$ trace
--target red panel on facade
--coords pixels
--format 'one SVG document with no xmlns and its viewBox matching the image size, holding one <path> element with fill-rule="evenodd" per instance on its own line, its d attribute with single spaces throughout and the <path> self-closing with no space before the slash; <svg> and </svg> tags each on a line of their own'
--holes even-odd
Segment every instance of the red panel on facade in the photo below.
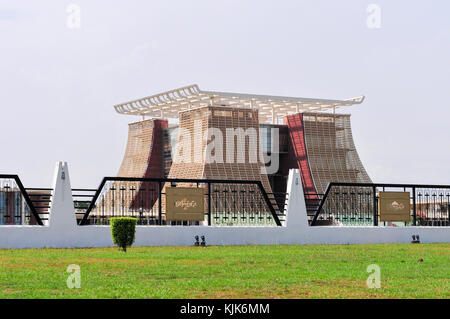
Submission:
<svg viewBox="0 0 450 319">
<path fill-rule="evenodd" d="M 295 159 L 301 175 L 303 187 L 306 199 L 316 199 L 319 197 L 315 194 L 317 193 L 313 180 L 308 160 L 306 147 L 305 142 L 304 134 L 303 113 L 298 113 L 284 117 L 284 121 L 285 125 L 287 125 L 289 130 L 289 157 Z"/>
<path fill-rule="evenodd" d="M 154 125 L 152 135 L 151 148 L 148 159 L 148 164 L 147 169 L 143 177 L 148 178 L 162 178 L 163 176 L 163 129 L 168 127 L 168 120 L 160 120 L 154 119 Z"/>
<path fill-rule="evenodd" d="M 163 130 L 168 127 L 168 121 L 164 120 L 154 119 L 153 121 L 154 125 L 152 131 L 151 144 L 148 157 L 147 168 L 142 178 L 163 178 Z M 151 209 L 158 198 L 157 187 L 157 183 L 147 183 L 143 182 L 138 189 L 130 207 L 137 209 L 140 207 L 147 210 Z"/>
</svg>

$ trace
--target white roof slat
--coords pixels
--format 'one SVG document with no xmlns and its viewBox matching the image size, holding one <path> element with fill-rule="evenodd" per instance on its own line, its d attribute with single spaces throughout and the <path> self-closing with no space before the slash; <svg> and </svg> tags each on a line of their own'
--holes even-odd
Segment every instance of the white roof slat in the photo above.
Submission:
<svg viewBox="0 0 450 319">
<path fill-rule="evenodd" d="M 236 93 L 212 91 L 203 91 L 195 84 L 191 85 L 124 103 L 113 106 L 119 114 L 140 115 L 144 114 L 159 117 L 162 108 L 165 118 L 178 118 L 178 113 L 192 108 L 209 105 L 212 97 L 214 106 L 216 104 L 234 107 L 253 108 L 259 110 L 259 117 L 262 122 L 272 121 L 272 109 L 276 118 L 297 112 L 302 112 L 310 110 L 324 111 L 341 107 L 361 104 L 364 100 L 364 96 L 343 100 L 322 99 L 263 95 L 257 95 L 241 93 Z"/>
</svg>

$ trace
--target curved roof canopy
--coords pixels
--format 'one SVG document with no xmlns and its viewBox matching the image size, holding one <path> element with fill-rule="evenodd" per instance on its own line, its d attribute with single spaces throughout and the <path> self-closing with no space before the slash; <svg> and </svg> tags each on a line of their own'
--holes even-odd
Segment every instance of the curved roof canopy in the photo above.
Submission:
<svg viewBox="0 0 450 319">
<path fill-rule="evenodd" d="M 357 97 L 345 100 L 337 100 L 295 97 L 274 96 L 208 91 L 200 90 L 197 84 L 192 85 L 169 91 L 132 101 L 113 106 L 117 112 L 121 114 L 155 117 L 158 118 L 178 118 L 178 113 L 190 109 L 212 105 L 217 106 L 226 106 L 240 108 L 255 108 L 259 110 L 259 116 L 260 122 L 270 122 L 275 123 L 276 119 L 291 114 L 302 112 L 320 111 L 333 110 L 340 107 L 360 104 L 364 101 L 364 96 Z"/>
</svg>

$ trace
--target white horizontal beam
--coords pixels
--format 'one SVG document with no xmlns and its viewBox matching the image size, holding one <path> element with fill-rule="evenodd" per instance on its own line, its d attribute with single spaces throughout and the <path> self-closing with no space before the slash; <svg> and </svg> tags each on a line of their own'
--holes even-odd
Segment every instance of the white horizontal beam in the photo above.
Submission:
<svg viewBox="0 0 450 319">
<path fill-rule="evenodd" d="M 201 91 L 196 84 L 169 91 L 114 106 L 117 112 L 121 114 L 134 115 L 155 115 L 157 118 L 162 109 L 165 118 L 177 118 L 179 112 L 194 108 L 210 105 L 212 100 L 213 105 L 222 104 L 231 107 L 237 107 L 254 108 L 259 110 L 261 121 L 271 121 L 274 117 L 278 118 L 290 114 L 312 110 L 322 111 L 351 105 L 360 104 L 364 101 L 364 96 L 357 97 L 345 100 L 318 99 L 312 98 L 260 95 L 211 91 Z"/>
</svg>

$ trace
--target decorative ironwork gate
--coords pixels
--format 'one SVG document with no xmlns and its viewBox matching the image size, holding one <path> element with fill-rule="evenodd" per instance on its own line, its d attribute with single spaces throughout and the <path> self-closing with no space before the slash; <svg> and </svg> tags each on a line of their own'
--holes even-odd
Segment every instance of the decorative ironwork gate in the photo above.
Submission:
<svg viewBox="0 0 450 319">
<path fill-rule="evenodd" d="M 44 225 L 43 221 L 48 220 L 51 197 L 51 189 L 35 188 L 29 188 L 25 189 L 20 179 L 17 175 L 1 175 L 0 176 L 0 225 Z"/>
<path fill-rule="evenodd" d="M 105 177 L 97 190 L 87 189 L 73 189 L 73 193 L 79 225 L 98 224 L 109 224 L 110 217 L 125 216 L 136 217 L 140 225 L 229 225 L 272 225 L 281 226 L 285 215 L 286 193 L 266 193 L 261 181 L 221 180 L 210 180 L 190 179 Z M 200 187 L 204 192 L 204 203 L 205 221 L 169 221 L 166 215 L 166 187 Z M 92 200 L 83 200 L 90 197 Z"/>
<path fill-rule="evenodd" d="M 409 204 L 410 220 L 404 223 L 406 225 L 419 226 L 450 226 L 450 185 L 429 185 L 407 184 L 387 184 L 365 183 L 337 183 L 333 182 L 328 185 L 325 194 L 321 198 L 311 222 L 311 226 L 322 225 L 369 225 L 378 226 L 380 214 L 379 199 L 380 192 L 394 191 L 399 192 L 409 192 L 410 196 Z M 393 201 L 393 205 L 404 205 Z"/>
</svg>

